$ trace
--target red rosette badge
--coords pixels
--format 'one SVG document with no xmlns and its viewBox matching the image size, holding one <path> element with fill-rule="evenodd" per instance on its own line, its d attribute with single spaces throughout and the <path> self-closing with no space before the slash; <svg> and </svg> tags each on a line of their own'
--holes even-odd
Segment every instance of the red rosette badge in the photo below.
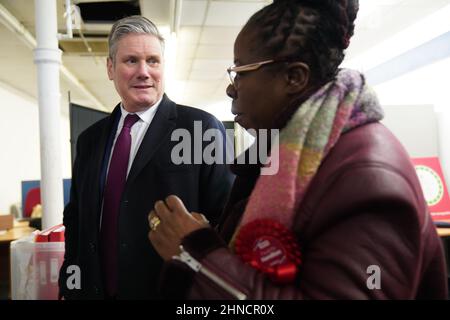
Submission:
<svg viewBox="0 0 450 320">
<path fill-rule="evenodd" d="M 277 221 L 269 219 L 255 220 L 242 226 L 235 239 L 235 252 L 242 260 L 250 265 L 254 268 L 268 275 L 273 282 L 280 284 L 292 283 L 295 279 L 301 262 L 301 252 L 296 238 L 293 232 Z"/>
</svg>

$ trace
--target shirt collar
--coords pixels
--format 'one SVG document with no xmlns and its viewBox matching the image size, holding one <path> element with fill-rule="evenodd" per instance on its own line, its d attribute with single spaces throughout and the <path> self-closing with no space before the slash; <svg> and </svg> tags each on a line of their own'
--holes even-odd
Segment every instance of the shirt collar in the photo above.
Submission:
<svg viewBox="0 0 450 320">
<path fill-rule="evenodd" d="M 154 116 L 163 98 L 163 95 L 154 105 L 150 107 L 143 111 L 136 112 L 135 114 L 137 114 L 141 120 L 148 124 L 150 124 L 150 123 Z M 129 112 L 125 110 L 122 103 L 120 103 L 121 115 L 123 119 L 129 114 L 131 114 Z"/>
</svg>

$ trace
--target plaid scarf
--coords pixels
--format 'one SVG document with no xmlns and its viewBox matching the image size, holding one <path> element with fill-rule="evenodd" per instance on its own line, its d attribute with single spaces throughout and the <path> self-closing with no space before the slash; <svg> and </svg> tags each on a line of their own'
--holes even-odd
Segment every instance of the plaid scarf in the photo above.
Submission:
<svg viewBox="0 0 450 320">
<path fill-rule="evenodd" d="M 258 219 L 273 219 L 291 229 L 297 211 L 310 183 L 316 174 L 321 163 L 339 139 L 342 134 L 351 129 L 365 124 L 378 121 L 383 118 L 383 112 L 373 91 L 366 83 L 363 75 L 356 71 L 341 68 L 334 80 L 323 86 L 306 101 L 302 103 L 284 128 L 280 133 L 279 140 L 279 171 L 274 175 L 261 175 L 257 181 L 234 237 L 238 234 L 241 226 Z M 234 247 L 234 240 L 229 244 Z"/>
</svg>

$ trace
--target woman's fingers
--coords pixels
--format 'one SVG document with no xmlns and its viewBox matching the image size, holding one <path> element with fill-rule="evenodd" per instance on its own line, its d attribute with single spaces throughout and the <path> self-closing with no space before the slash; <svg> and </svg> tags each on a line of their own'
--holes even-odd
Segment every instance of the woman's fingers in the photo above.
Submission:
<svg viewBox="0 0 450 320">
<path fill-rule="evenodd" d="M 194 218 L 199 221 L 205 222 L 209 224 L 209 222 L 203 214 L 195 212 L 193 212 L 191 213 Z"/>
<path fill-rule="evenodd" d="M 172 195 L 166 198 L 165 201 L 157 201 L 152 211 L 148 215 L 150 230 L 148 237 L 154 247 L 162 258 L 166 260 L 179 253 L 179 246 L 183 238 L 188 234 L 198 229 L 208 227 L 208 222 L 204 215 L 195 212 L 189 213 L 181 200 L 177 197 Z"/>
<path fill-rule="evenodd" d="M 156 214 L 154 210 L 150 211 L 150 212 L 148 216 L 148 221 L 150 222 L 153 217 L 157 215 Z"/>
<path fill-rule="evenodd" d="M 161 222 L 160 218 L 156 215 L 155 211 L 152 210 L 148 216 L 149 228 L 150 226 L 151 231 L 156 231 L 156 229 Z"/>
<path fill-rule="evenodd" d="M 174 195 L 170 195 L 163 201 L 158 201 L 155 203 L 154 210 L 150 213 L 149 218 L 150 226 L 154 226 L 156 219 L 152 219 L 152 216 L 155 215 L 160 218 L 161 222 L 165 225 L 170 229 L 179 233 L 189 229 L 189 225 L 194 226 L 198 224 L 198 222 L 202 222 L 202 225 L 210 223 L 205 216 L 199 213 L 189 213 L 181 199 Z"/>
<path fill-rule="evenodd" d="M 169 209 L 174 212 L 180 212 L 189 213 L 184 205 L 184 204 L 180 198 L 174 195 L 171 195 L 166 198 L 166 204 Z"/>
<path fill-rule="evenodd" d="M 160 219 L 164 221 L 168 216 L 171 212 L 171 211 L 164 202 L 160 200 L 155 203 L 154 210 L 156 214 Z"/>
</svg>

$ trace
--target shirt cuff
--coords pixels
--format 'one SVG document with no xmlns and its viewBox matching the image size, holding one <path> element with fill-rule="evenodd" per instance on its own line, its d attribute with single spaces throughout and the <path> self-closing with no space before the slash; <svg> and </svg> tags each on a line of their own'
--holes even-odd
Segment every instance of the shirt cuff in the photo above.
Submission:
<svg viewBox="0 0 450 320">
<path fill-rule="evenodd" d="M 203 228 L 193 232 L 189 234 L 182 240 L 181 244 L 185 251 L 189 252 L 193 257 L 199 261 L 203 259 L 207 255 L 211 252 L 219 248 L 228 247 L 224 241 L 213 228 Z"/>
</svg>

